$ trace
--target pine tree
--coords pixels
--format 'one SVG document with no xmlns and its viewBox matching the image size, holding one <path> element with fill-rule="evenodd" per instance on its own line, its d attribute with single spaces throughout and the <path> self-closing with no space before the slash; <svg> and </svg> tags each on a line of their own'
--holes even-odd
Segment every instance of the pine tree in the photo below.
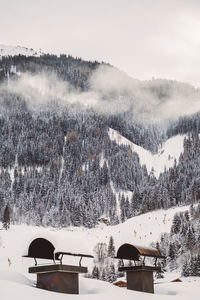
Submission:
<svg viewBox="0 0 200 300">
<path fill-rule="evenodd" d="M 98 266 L 94 266 L 93 270 L 92 271 L 92 278 L 99 279 L 100 278 L 100 274 Z"/>
<path fill-rule="evenodd" d="M 119 270 L 120 267 L 124 267 L 124 264 L 122 259 L 119 259 L 118 264 L 118 270 Z M 117 277 L 123 277 L 124 276 L 124 272 L 117 271 L 119 272 L 117 273 Z"/>
<path fill-rule="evenodd" d="M 7 204 L 5 208 L 3 218 L 3 223 L 2 221 L 3 225 L 3 228 L 7 230 L 10 228 L 10 214 L 8 204 Z"/>
<path fill-rule="evenodd" d="M 114 241 L 113 237 L 111 236 L 109 240 L 108 251 L 108 257 L 110 257 L 114 258 L 115 254 L 115 250 Z"/>
<path fill-rule="evenodd" d="M 131 215 L 134 216 L 136 215 L 140 203 L 141 199 L 139 191 L 137 187 L 136 188 L 132 196 L 131 201 Z"/>
<path fill-rule="evenodd" d="M 109 268 L 109 272 L 108 275 L 107 280 L 112 283 L 113 282 L 117 279 L 116 272 L 115 271 L 115 267 L 113 263 L 111 263 Z"/>
<path fill-rule="evenodd" d="M 192 219 L 194 215 L 195 210 L 194 207 L 194 206 L 192 203 L 190 206 L 190 215 Z"/>
<path fill-rule="evenodd" d="M 196 241 L 193 227 L 191 228 L 189 228 L 189 229 L 186 236 L 186 243 L 187 249 L 193 249 L 193 248 L 195 245 L 195 239 Z"/>
<path fill-rule="evenodd" d="M 102 281 L 106 281 L 106 273 L 105 268 L 103 268 L 101 274 L 101 279 Z"/>
<path fill-rule="evenodd" d="M 168 255 L 172 261 L 173 260 L 175 259 L 175 249 L 174 244 L 170 243 L 169 247 L 169 251 Z"/>
<path fill-rule="evenodd" d="M 196 266 L 196 275 L 199 276 L 200 276 L 200 254 L 197 255 Z"/>
<path fill-rule="evenodd" d="M 186 220 L 187 221 L 191 220 L 190 219 L 188 210 L 187 210 L 184 215 Z"/>
<path fill-rule="evenodd" d="M 176 234 L 180 232 L 181 226 L 181 219 L 179 215 L 177 214 L 175 214 L 172 222 L 171 233 L 172 234 Z"/>
<path fill-rule="evenodd" d="M 191 275 L 193 276 L 197 276 L 197 257 L 196 256 L 192 256 L 191 259 L 190 270 L 191 268 Z"/>
<path fill-rule="evenodd" d="M 125 197 L 123 193 L 122 195 L 120 204 L 121 212 L 121 222 L 123 223 L 125 220 L 125 216 L 126 218 L 125 213 Z"/>
<path fill-rule="evenodd" d="M 129 219 L 131 216 L 130 209 L 130 205 L 128 197 L 127 196 L 125 202 L 124 207 L 124 211 L 126 219 Z"/>
<path fill-rule="evenodd" d="M 182 274 L 185 278 L 186 277 L 190 276 L 189 266 L 187 262 L 187 260 L 186 260 L 183 265 L 182 270 Z"/>
</svg>

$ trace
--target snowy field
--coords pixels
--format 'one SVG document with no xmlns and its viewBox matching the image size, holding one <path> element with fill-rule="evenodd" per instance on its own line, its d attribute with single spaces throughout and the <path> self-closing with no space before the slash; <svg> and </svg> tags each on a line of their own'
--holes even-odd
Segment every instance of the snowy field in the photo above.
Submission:
<svg viewBox="0 0 200 300">
<path fill-rule="evenodd" d="M 115 243 L 116 249 L 123 243 L 127 242 L 139 245 L 149 245 L 153 242 L 156 242 L 162 232 L 169 232 L 174 213 L 187 210 L 189 206 L 184 206 L 165 210 L 161 210 L 145 214 L 129 219 L 125 223 L 114 226 L 108 226 L 101 224 L 95 228 L 91 229 L 70 227 L 65 229 L 56 230 L 51 228 L 41 229 L 43 228 L 20 225 L 13 226 L 7 231 L 1 229 L 0 234 L 1 243 L 0 250 L 0 290 L 1 299 L 11 300 L 16 299 L 44 300 L 49 299 L 75 299 L 73 298 L 98 300 L 99 299 L 146 299 L 162 299 L 189 300 L 191 296 L 193 300 L 199 299 L 200 291 L 200 279 L 194 278 L 182 279 L 183 282 L 173 283 L 169 281 L 180 277 L 179 273 L 166 274 L 165 278 L 156 282 L 154 295 L 132 291 L 114 286 L 112 284 L 92 279 L 88 279 L 80 276 L 80 295 L 68 295 L 45 291 L 35 288 L 35 284 L 36 276 L 27 273 L 28 267 L 33 266 L 35 262 L 31 259 L 22 258 L 22 254 L 26 254 L 30 241 L 36 237 L 46 237 L 55 245 L 58 250 L 68 250 L 77 252 L 77 248 L 81 251 L 92 253 L 94 246 L 99 242 L 107 242 L 112 234 Z M 68 257 L 63 263 L 67 263 L 78 264 L 77 258 Z M 83 259 L 83 265 L 90 265 L 92 260 Z M 11 261 L 11 267 L 8 266 L 8 257 Z"/>
</svg>

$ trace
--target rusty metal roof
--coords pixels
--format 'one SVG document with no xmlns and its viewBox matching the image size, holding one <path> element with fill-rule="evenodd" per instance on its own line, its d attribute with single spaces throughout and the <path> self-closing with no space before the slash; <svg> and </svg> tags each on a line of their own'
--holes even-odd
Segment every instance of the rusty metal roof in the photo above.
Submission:
<svg viewBox="0 0 200 300">
<path fill-rule="evenodd" d="M 136 247 L 140 254 L 140 255 L 145 256 L 161 257 L 161 253 L 158 249 L 151 247 L 138 246 L 134 245 L 134 247 Z"/>
<path fill-rule="evenodd" d="M 120 246 L 117 252 L 117 254 L 116 258 L 126 259 L 133 260 L 139 260 L 139 257 L 142 256 L 152 257 L 159 258 L 164 258 L 161 254 L 159 250 L 155 248 L 150 247 L 138 246 L 130 244 L 124 244 Z"/>
</svg>

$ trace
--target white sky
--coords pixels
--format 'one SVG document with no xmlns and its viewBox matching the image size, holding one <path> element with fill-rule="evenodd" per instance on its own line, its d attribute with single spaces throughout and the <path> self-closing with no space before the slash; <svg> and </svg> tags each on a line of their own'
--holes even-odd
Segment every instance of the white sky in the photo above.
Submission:
<svg viewBox="0 0 200 300">
<path fill-rule="evenodd" d="M 42 48 L 44 52 L 63 53 L 70 54 L 86 59 L 104 61 L 108 62 L 127 72 L 131 76 L 139 79 L 164 78 L 175 79 L 192 83 L 196 86 L 200 86 L 200 0 L 0 0 L 0 44 L 25 46 L 36 49 Z"/>
</svg>

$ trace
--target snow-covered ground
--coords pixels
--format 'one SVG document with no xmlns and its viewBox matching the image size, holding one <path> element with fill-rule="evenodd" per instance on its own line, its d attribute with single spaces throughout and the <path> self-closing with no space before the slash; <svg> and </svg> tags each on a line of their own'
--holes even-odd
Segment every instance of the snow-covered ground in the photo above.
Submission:
<svg viewBox="0 0 200 300">
<path fill-rule="evenodd" d="M 114 226 L 108 226 L 101 224 L 92 229 L 80 228 L 73 227 L 62 229 L 43 228 L 21 225 L 13 225 L 8 231 L 0 230 L 0 291 L 1 299 L 13 300 L 13 298 L 22 300 L 25 299 L 35 300 L 46 299 L 71 299 L 75 297 L 82 300 L 87 299 L 98 300 L 104 298 L 105 300 L 110 299 L 136 299 L 140 300 L 157 299 L 164 299 L 189 300 L 191 296 L 193 300 L 199 299 L 200 289 L 200 279 L 196 278 L 183 279 L 183 283 L 172 283 L 171 280 L 181 276 L 177 273 L 167 274 L 164 279 L 155 283 L 155 295 L 130 291 L 126 289 L 117 287 L 105 282 L 85 278 L 80 275 L 80 296 L 62 294 L 36 289 L 34 285 L 37 276 L 26 273 L 28 268 L 34 264 L 33 259 L 21 258 L 27 251 L 27 247 L 32 239 L 36 237 L 46 237 L 56 246 L 57 250 L 76 251 L 86 251 L 90 254 L 97 242 L 108 242 L 110 235 L 114 237 L 116 249 L 123 243 L 128 242 L 138 245 L 149 245 L 157 240 L 162 232 L 169 232 L 174 214 L 177 212 L 184 211 L 190 207 L 184 206 L 165 210 L 161 210 L 145 214 L 129 219 L 125 223 Z M 78 264 L 77 257 L 67 257 L 63 263 L 67 263 Z M 83 265 L 89 265 L 89 260 L 83 259 Z M 11 261 L 11 267 L 8 266 L 8 257 Z"/>
<path fill-rule="evenodd" d="M 32 300 L 49 300 L 53 299 L 58 300 L 66 299 L 95 300 L 111 300 L 109 299 L 118 300 L 125 299 L 130 300 L 134 299 L 139 300 L 168 300 L 172 299 L 179 300 L 189 300 L 190 298 L 194 300 L 198 300 L 199 298 L 200 288 L 199 281 L 177 283 L 166 283 L 155 285 L 155 290 L 156 294 L 151 294 L 143 293 L 132 291 L 122 288 L 117 287 L 105 282 L 99 281 L 92 279 L 81 278 L 80 283 L 80 295 L 70 295 L 46 291 L 41 289 L 38 289 L 32 286 L 32 282 L 26 281 L 25 278 L 16 273 L 12 274 L 8 272 L 7 275 L 7 279 L 4 279 L 5 274 L 0 273 L 0 291 L 1 299 L 10 300 L 12 299 L 21 300 L 27 299 Z"/>
<path fill-rule="evenodd" d="M 140 146 L 137 145 L 133 143 L 126 138 L 122 136 L 119 132 L 110 128 L 109 129 L 109 136 L 111 140 L 116 142 L 119 145 L 125 145 L 130 147 L 132 151 L 136 152 L 139 156 L 140 162 L 142 165 L 146 165 L 148 173 L 150 173 L 153 167 L 154 171 L 154 175 L 158 178 L 161 172 L 163 172 L 166 167 L 166 171 L 167 170 L 174 165 L 174 159 L 178 162 L 180 154 L 183 152 L 183 143 L 185 136 L 186 135 L 178 135 L 171 138 L 166 141 L 159 150 L 157 154 L 154 155 L 149 151 Z"/>
<path fill-rule="evenodd" d="M 0 44 L 0 59 L 3 56 L 13 56 L 17 55 L 34 56 L 39 56 L 43 54 L 41 51 L 42 50 L 36 51 L 35 50 L 20 46 L 14 46 L 4 45 Z"/>
</svg>

